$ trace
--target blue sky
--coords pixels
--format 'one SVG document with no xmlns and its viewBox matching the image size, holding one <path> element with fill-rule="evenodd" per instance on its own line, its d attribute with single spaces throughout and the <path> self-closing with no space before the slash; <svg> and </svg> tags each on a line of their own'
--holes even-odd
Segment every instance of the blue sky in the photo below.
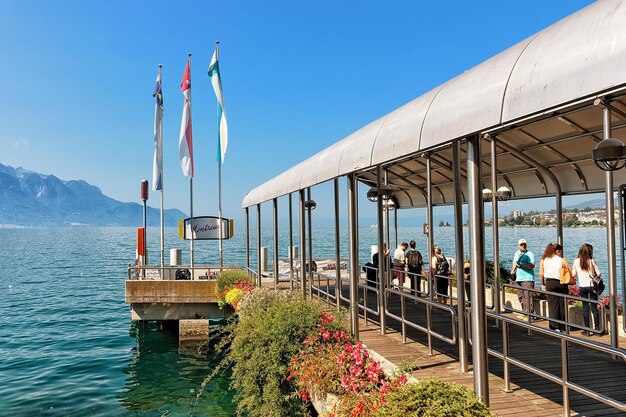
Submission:
<svg viewBox="0 0 626 417">
<path fill-rule="evenodd" d="M 0 163 L 70 179 L 83 179 L 101 188 L 105 194 L 123 201 L 139 201 L 139 181 L 152 175 L 153 88 L 158 64 L 163 64 L 164 117 L 165 205 L 189 212 L 189 186 L 181 170 L 177 153 L 183 101 L 180 86 L 188 52 L 192 53 L 192 92 L 195 166 L 194 193 L 194 215 L 208 215 L 217 213 L 216 101 L 206 72 L 216 40 L 220 39 L 220 66 L 231 139 L 223 168 L 224 216 L 241 218 L 240 204 L 246 192 L 377 118 L 589 4 L 591 0 L 502 2 L 493 0 L 480 2 L 356 1 L 339 2 L 249 1 L 65 1 L 1 0 L 0 11 Z M 153 194 L 148 204 L 158 208 L 158 197 Z"/>
</svg>

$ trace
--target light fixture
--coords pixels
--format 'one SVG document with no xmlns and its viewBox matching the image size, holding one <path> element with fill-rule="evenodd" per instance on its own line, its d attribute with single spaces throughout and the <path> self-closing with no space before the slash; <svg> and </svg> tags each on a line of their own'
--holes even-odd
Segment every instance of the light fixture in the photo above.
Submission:
<svg viewBox="0 0 626 417">
<path fill-rule="evenodd" d="M 483 189 L 482 192 L 483 201 L 491 201 L 493 196 L 492 190 L 487 188 L 485 189 Z"/>
<path fill-rule="evenodd" d="M 389 211 L 393 211 L 396 207 L 395 201 L 393 199 L 383 200 L 383 209 L 385 209 Z"/>
<path fill-rule="evenodd" d="M 512 191 L 508 187 L 504 186 L 497 188 L 496 194 L 496 198 L 500 201 L 506 201 L 510 199 L 512 195 Z"/>
<path fill-rule="evenodd" d="M 367 199 L 372 202 L 377 202 L 379 195 L 384 202 L 392 198 L 393 194 L 393 191 L 391 187 L 385 184 L 380 184 L 380 188 L 372 187 L 367 191 Z"/>
<path fill-rule="evenodd" d="M 626 164 L 626 148 L 621 140 L 614 138 L 606 138 L 597 144 L 595 148 L 592 152 L 592 158 L 597 167 L 605 171 L 614 171 L 623 168 Z"/>
<path fill-rule="evenodd" d="M 378 198 L 378 191 L 376 187 L 371 187 L 367 192 L 367 199 L 372 202 L 377 202 Z"/>
<path fill-rule="evenodd" d="M 311 210 L 315 210 L 316 206 L 316 202 L 313 200 L 308 200 L 304 202 L 304 204 L 305 208 Z"/>
</svg>

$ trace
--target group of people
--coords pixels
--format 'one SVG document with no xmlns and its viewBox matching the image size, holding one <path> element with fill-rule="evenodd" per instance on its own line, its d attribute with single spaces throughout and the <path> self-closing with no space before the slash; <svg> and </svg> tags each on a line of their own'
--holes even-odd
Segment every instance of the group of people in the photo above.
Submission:
<svg viewBox="0 0 626 417">
<path fill-rule="evenodd" d="M 390 266 L 393 271 L 393 276 L 391 285 L 401 287 L 409 288 L 413 290 L 418 294 L 422 293 L 421 286 L 421 279 L 424 262 L 422 255 L 416 248 L 416 242 L 412 240 L 409 242 L 403 242 L 396 248 L 390 261 Z M 436 294 L 439 302 L 445 303 L 447 299 L 449 280 L 451 274 L 449 262 L 443 253 L 440 246 L 435 245 L 433 249 L 433 256 L 431 260 L 430 265 L 435 274 Z M 379 265 L 378 258 L 378 252 L 373 257 L 373 263 L 376 268 Z M 385 257 L 389 253 L 385 244 L 384 249 Z"/>
<path fill-rule="evenodd" d="M 558 332 L 565 331 L 565 309 L 567 305 L 565 298 L 551 293 L 562 294 L 568 294 L 570 283 L 562 283 L 563 272 L 567 271 L 572 278 L 577 280 L 581 297 L 591 300 L 598 300 L 598 295 L 594 292 L 593 277 L 600 278 L 600 271 L 596 262 L 593 257 L 593 246 L 586 243 L 581 246 L 578 253 L 571 266 L 563 256 L 563 247 L 559 244 L 549 243 L 544 251 L 539 264 L 539 277 L 541 289 L 548 292 L 546 296 L 550 319 L 549 328 Z M 532 297 L 529 290 L 535 288 L 535 258 L 533 253 L 528 250 L 526 240 L 521 238 L 518 242 L 518 249 L 514 256 L 511 272 L 520 288 L 516 291 L 524 312 L 534 315 L 534 309 Z M 588 302 L 583 302 L 583 319 L 585 328 L 590 328 L 590 310 L 593 317 L 594 329 L 599 330 L 599 313 L 596 307 Z M 582 334 L 590 335 L 594 334 L 583 329 Z"/>
</svg>

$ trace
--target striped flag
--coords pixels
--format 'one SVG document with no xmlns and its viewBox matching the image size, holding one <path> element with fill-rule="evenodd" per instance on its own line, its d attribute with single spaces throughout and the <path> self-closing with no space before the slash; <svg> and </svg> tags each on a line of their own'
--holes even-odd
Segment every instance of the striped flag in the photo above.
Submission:
<svg viewBox="0 0 626 417">
<path fill-rule="evenodd" d="M 208 71 L 208 74 L 211 79 L 212 85 L 218 101 L 218 137 L 217 160 L 218 164 L 223 164 L 228 144 L 228 129 L 226 117 L 226 113 L 224 105 L 219 68 L 218 55 L 218 49 L 217 46 L 211 61 Z"/>
<path fill-rule="evenodd" d="M 161 68 L 160 65 L 153 93 L 153 97 L 155 97 L 154 128 L 154 147 L 153 170 L 153 178 L 152 182 L 154 191 L 162 190 L 163 184 L 163 169 L 162 128 L 163 106 L 163 102 L 161 78 Z"/>
<path fill-rule="evenodd" d="M 184 102 L 179 144 L 179 156 L 183 173 L 187 177 L 194 177 L 193 158 L 192 129 L 191 104 L 191 84 L 190 63 L 190 59 L 189 57 L 181 85 L 181 89 L 184 96 Z"/>
</svg>

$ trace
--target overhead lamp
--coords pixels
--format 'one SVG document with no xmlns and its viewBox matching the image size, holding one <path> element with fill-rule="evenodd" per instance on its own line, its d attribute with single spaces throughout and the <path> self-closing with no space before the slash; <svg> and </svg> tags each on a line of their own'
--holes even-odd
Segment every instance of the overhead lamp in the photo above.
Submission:
<svg viewBox="0 0 626 417">
<path fill-rule="evenodd" d="M 503 187 L 498 188 L 496 192 L 496 198 L 500 201 L 506 201 L 510 199 L 512 195 L 512 190 L 505 186 L 501 186 Z"/>
<path fill-rule="evenodd" d="M 597 167 L 605 171 L 614 171 L 623 168 L 626 164 L 626 148 L 621 140 L 614 138 L 606 138 L 597 144 L 595 148 L 592 152 L 592 158 Z"/>
<path fill-rule="evenodd" d="M 372 202 L 377 202 L 379 195 L 384 202 L 392 198 L 393 194 L 393 191 L 391 187 L 385 184 L 380 184 L 380 188 L 372 187 L 367 191 L 367 199 Z"/>
<path fill-rule="evenodd" d="M 385 209 L 389 211 L 393 211 L 396 207 L 395 201 L 393 199 L 383 200 L 383 209 Z"/>
<path fill-rule="evenodd" d="M 305 208 L 311 210 L 315 210 L 316 206 L 316 202 L 313 200 L 308 200 L 304 202 L 304 204 Z"/>
<path fill-rule="evenodd" d="M 493 196 L 493 193 L 491 189 L 486 188 L 482 190 L 482 193 L 483 201 L 491 201 Z"/>
<path fill-rule="evenodd" d="M 377 202 L 378 200 L 378 191 L 376 187 L 371 187 L 367 192 L 367 199 L 372 202 Z"/>
</svg>

